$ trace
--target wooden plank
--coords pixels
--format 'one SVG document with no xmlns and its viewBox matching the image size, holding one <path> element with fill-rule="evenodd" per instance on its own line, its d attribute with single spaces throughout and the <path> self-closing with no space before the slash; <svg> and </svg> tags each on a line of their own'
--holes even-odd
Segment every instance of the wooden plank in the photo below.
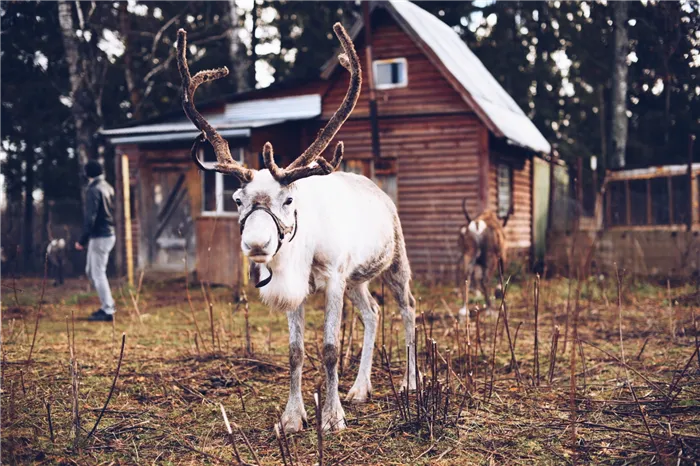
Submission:
<svg viewBox="0 0 700 466">
<path fill-rule="evenodd" d="M 132 236 L 130 190 L 129 164 L 128 155 L 125 154 L 121 155 L 122 169 L 123 196 L 124 214 L 125 238 L 126 265 L 127 273 L 128 285 L 134 287 L 133 251 L 132 244 Z"/>
<path fill-rule="evenodd" d="M 668 198 L 669 220 L 669 224 L 675 224 L 674 212 L 673 197 L 673 189 L 672 176 L 667 177 Z"/>
<path fill-rule="evenodd" d="M 157 219 L 161 222 L 165 216 L 168 216 L 172 204 L 175 199 L 179 194 L 185 180 L 185 175 L 183 172 L 178 178 L 175 185 L 169 194 L 163 207 L 159 213 L 158 212 Z"/>
<path fill-rule="evenodd" d="M 653 223 L 652 196 L 651 198 L 651 184 L 650 179 L 646 179 L 646 200 L 647 224 L 650 225 Z"/>
<path fill-rule="evenodd" d="M 695 138 L 694 134 L 689 135 L 688 160 L 687 165 L 687 172 L 689 192 L 689 209 L 687 223 L 687 231 L 691 231 L 694 219 L 693 219 L 696 209 L 693 208 L 694 204 L 696 198 L 694 194 L 694 183 L 692 167 L 693 157 L 693 146 Z"/>
<path fill-rule="evenodd" d="M 196 253 L 197 271 L 199 279 L 212 284 L 217 284 L 237 288 L 241 282 L 242 270 L 240 247 L 240 236 L 237 214 L 228 216 L 201 216 L 194 221 L 196 226 L 197 248 Z"/>
<path fill-rule="evenodd" d="M 489 203 L 489 180 L 490 162 L 488 142 L 488 137 L 489 133 L 487 127 L 482 127 L 479 139 L 479 197 L 481 205 L 481 211 L 487 210 Z"/>
<path fill-rule="evenodd" d="M 630 225 L 632 224 L 631 217 L 631 196 L 630 191 L 629 180 L 625 180 L 624 184 L 625 188 L 626 211 L 626 225 Z"/>
</svg>

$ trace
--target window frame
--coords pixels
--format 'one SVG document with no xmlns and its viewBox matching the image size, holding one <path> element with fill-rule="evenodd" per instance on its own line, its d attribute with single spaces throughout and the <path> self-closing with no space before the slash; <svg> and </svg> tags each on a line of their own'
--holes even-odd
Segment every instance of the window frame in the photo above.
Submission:
<svg viewBox="0 0 700 466">
<path fill-rule="evenodd" d="M 207 217 L 236 217 L 239 215 L 238 211 L 224 211 L 224 201 L 223 197 L 224 193 L 224 174 L 219 172 L 214 172 L 215 177 L 214 182 L 215 210 L 206 210 L 205 206 L 206 198 L 206 181 L 205 172 L 201 172 L 201 215 Z M 238 150 L 238 162 L 243 165 L 245 152 L 243 147 L 231 148 L 232 157 Z M 200 147 L 199 152 L 200 160 L 203 160 L 204 154 L 204 149 Z"/>
<path fill-rule="evenodd" d="M 513 212 L 514 208 L 514 171 L 513 167 L 510 163 L 499 161 L 496 166 L 496 214 L 499 219 L 505 219 Z M 509 189 L 509 196 L 507 209 L 503 215 L 501 213 L 501 189 L 500 176 L 501 167 L 505 167 L 508 171 L 509 183 L 508 181 Z"/>
<path fill-rule="evenodd" d="M 377 90 L 387 90 L 391 89 L 404 88 L 408 86 L 408 65 L 406 57 L 397 57 L 395 58 L 373 60 L 372 65 L 374 88 Z M 381 84 L 377 82 L 378 68 L 381 65 L 392 64 L 395 63 L 401 63 L 403 66 L 403 71 L 401 74 L 400 82 L 396 83 L 387 83 Z"/>
</svg>

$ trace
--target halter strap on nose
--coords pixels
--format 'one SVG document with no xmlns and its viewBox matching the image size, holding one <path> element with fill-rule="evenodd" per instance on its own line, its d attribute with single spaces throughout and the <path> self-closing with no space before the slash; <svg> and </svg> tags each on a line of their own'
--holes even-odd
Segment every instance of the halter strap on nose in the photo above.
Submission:
<svg viewBox="0 0 700 466">
<path fill-rule="evenodd" d="M 242 235 L 247 219 L 255 212 L 260 210 L 266 212 L 273 220 L 278 232 L 278 245 L 273 257 L 277 254 L 281 247 L 285 236 L 289 233 L 293 233 L 289 241 L 290 243 L 296 235 L 298 229 L 297 210 L 294 211 L 294 226 L 289 226 L 285 225 L 280 218 L 275 215 L 269 208 L 261 205 L 257 205 L 240 221 L 240 233 Z M 268 267 L 266 267 L 269 273 L 269 276 L 255 285 L 256 288 L 260 288 L 268 284 L 272 278 L 272 270 Z"/>
</svg>

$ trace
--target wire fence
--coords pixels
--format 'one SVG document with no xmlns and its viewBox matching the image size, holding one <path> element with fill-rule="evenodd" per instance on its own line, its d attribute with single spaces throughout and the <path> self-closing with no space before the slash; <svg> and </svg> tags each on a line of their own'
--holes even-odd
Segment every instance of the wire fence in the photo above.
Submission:
<svg viewBox="0 0 700 466">
<path fill-rule="evenodd" d="M 30 243 L 25 242 L 25 215 L 23 203 L 9 203 L 2 213 L 0 221 L 0 244 L 2 244 L 2 277 L 14 276 L 43 275 L 47 248 L 52 239 L 65 239 L 66 245 L 63 266 L 63 277 L 77 277 L 85 275 L 85 251 L 75 250 L 74 243 L 79 240 L 82 230 L 82 205 L 80 199 L 64 199 L 56 201 L 49 201 L 45 211 L 44 204 L 35 204 L 33 214 L 33 224 Z M 114 260 L 109 261 L 108 274 L 114 274 Z M 27 243 L 30 250 L 25 252 Z"/>
</svg>

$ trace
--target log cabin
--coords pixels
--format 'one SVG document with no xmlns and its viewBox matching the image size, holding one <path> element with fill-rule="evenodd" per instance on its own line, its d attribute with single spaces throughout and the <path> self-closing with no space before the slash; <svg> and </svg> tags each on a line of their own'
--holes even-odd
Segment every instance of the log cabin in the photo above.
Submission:
<svg viewBox="0 0 700 466">
<path fill-rule="evenodd" d="M 464 221 L 461 204 L 464 198 L 472 215 L 491 208 L 502 218 L 513 208 L 506 230 L 511 256 L 526 262 L 532 261 L 535 242 L 542 241 L 535 226 L 547 212 L 547 193 L 535 196 L 536 169 L 550 153 L 550 144 L 452 28 L 411 2 L 393 0 L 373 3 L 349 30 L 363 64 L 363 89 L 356 108 L 335 139 L 346 142 L 342 169 L 370 177 L 396 201 L 414 276 L 418 281 L 453 283 L 459 264 L 457 234 Z M 212 173 L 200 173 L 191 161 L 189 151 L 197 131 L 184 115 L 176 118 L 165 118 L 102 131 L 116 148 L 117 191 L 128 194 L 128 210 L 119 205 L 120 232 L 116 252 L 118 270 L 137 269 L 183 271 L 183 261 L 204 281 L 236 287 L 244 280 L 245 265 L 240 254 L 238 216 L 231 195 L 238 186 L 235 178 Z M 284 166 L 304 150 L 342 100 L 349 79 L 334 55 L 323 66 L 317 79 L 302 83 L 280 84 L 227 97 L 219 102 L 197 105 L 205 116 L 228 141 L 234 155 L 251 168 L 262 168 L 261 148 L 267 140 L 274 145 L 279 166 Z M 209 147 L 202 154 L 204 160 L 215 160 Z"/>
</svg>

